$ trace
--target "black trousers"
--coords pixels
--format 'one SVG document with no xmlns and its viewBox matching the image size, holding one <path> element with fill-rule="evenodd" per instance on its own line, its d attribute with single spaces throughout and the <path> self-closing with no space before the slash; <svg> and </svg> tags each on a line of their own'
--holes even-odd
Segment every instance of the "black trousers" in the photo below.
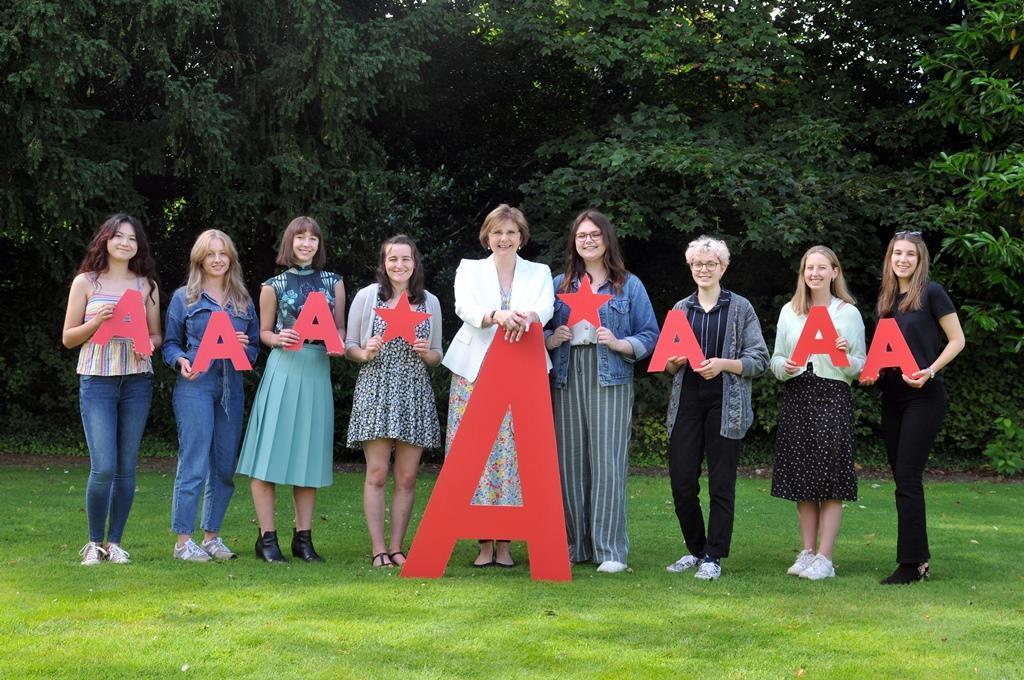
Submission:
<svg viewBox="0 0 1024 680">
<path fill-rule="evenodd" d="M 888 460 L 896 486 L 895 493 L 898 521 L 897 561 L 902 564 L 925 562 L 930 558 L 927 535 L 923 475 L 929 454 L 946 413 L 946 391 L 941 381 L 929 381 L 920 390 L 889 380 L 883 387 L 881 422 Z"/>
<path fill-rule="evenodd" d="M 669 471 L 675 510 L 687 549 L 692 555 L 723 558 L 729 555 L 734 519 L 735 489 L 741 441 L 722 437 L 720 433 L 722 422 L 722 386 L 720 377 L 708 382 L 698 376 L 688 376 L 669 444 Z M 699 496 L 701 467 L 706 452 L 707 457 L 710 508 L 706 534 Z"/>
</svg>

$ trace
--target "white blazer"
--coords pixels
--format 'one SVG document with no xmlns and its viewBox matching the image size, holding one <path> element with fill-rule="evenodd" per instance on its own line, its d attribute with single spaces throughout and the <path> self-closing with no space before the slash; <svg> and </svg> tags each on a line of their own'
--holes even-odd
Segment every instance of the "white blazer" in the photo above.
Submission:
<svg viewBox="0 0 1024 680">
<path fill-rule="evenodd" d="M 486 259 L 478 260 L 462 259 L 457 270 L 454 285 L 456 314 L 463 320 L 463 324 L 451 343 L 442 361 L 449 370 L 471 382 L 475 382 L 484 357 L 499 326 L 494 325 L 484 328 L 483 323 L 492 310 L 501 310 L 500 286 L 493 254 Z M 525 260 L 517 255 L 511 291 L 510 310 L 537 313 L 542 327 L 553 315 L 554 293 L 551 272 L 546 265 Z M 547 367 L 551 367 L 550 359 L 545 351 Z"/>
</svg>

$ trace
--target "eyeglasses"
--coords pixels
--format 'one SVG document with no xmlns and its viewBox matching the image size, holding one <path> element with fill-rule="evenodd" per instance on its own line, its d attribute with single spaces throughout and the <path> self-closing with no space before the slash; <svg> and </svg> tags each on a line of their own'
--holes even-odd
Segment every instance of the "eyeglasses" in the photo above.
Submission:
<svg viewBox="0 0 1024 680">
<path fill-rule="evenodd" d="M 720 263 L 717 261 L 711 261 L 707 262 L 696 262 L 690 263 L 690 266 L 693 271 L 700 271 L 704 270 L 710 272 L 712 272 L 718 269 Z"/>
<path fill-rule="evenodd" d="M 574 236 L 577 243 L 584 243 L 590 241 L 597 243 L 602 241 L 602 236 L 601 232 L 593 232 L 585 233 L 579 232 Z"/>
<path fill-rule="evenodd" d="M 898 239 L 906 237 L 915 237 L 919 238 L 923 235 L 921 231 L 899 231 L 895 232 L 893 238 Z"/>
</svg>

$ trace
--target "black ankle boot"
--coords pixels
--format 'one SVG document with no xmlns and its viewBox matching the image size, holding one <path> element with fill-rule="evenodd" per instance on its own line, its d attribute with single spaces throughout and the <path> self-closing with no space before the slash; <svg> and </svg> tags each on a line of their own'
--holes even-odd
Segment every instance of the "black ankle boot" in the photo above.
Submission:
<svg viewBox="0 0 1024 680">
<path fill-rule="evenodd" d="M 904 585 L 924 580 L 929 577 L 929 566 L 927 562 L 920 563 L 901 563 L 891 575 L 881 581 L 882 585 Z"/>
<path fill-rule="evenodd" d="M 323 559 L 316 553 L 311 540 L 311 530 L 298 531 L 293 529 L 292 551 L 292 555 L 307 562 L 323 562 Z"/>
<path fill-rule="evenodd" d="M 285 562 L 287 560 L 283 556 L 279 546 L 276 531 L 260 532 L 255 547 L 256 558 L 271 563 Z"/>
</svg>

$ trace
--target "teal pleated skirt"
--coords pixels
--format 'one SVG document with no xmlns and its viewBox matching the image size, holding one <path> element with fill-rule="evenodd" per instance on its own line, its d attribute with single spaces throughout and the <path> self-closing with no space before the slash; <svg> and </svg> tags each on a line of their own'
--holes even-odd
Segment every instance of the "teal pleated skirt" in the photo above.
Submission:
<svg viewBox="0 0 1024 680">
<path fill-rule="evenodd" d="M 329 359 L 323 346 L 307 344 L 300 351 L 289 351 L 275 348 L 270 355 L 253 403 L 237 467 L 237 473 L 268 482 L 305 487 L 324 487 L 332 484 L 334 414 Z"/>
</svg>

